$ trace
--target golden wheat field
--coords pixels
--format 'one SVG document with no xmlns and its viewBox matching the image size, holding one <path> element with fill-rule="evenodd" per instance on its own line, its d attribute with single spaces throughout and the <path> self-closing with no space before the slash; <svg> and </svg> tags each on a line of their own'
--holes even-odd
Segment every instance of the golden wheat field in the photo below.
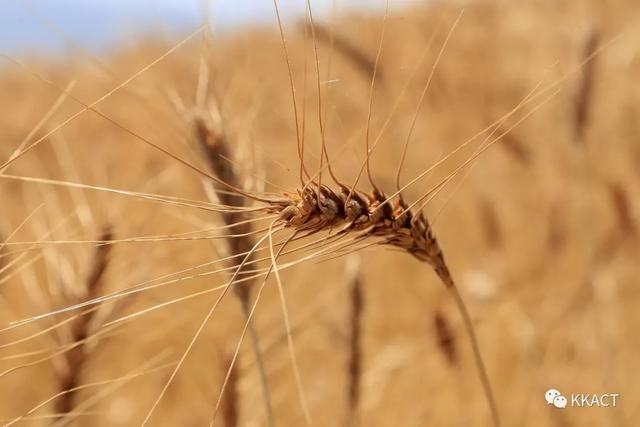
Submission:
<svg viewBox="0 0 640 427">
<path fill-rule="evenodd" d="M 271 24 L 222 33 L 205 24 L 180 41 L 145 36 L 97 57 L 68 41 L 72 54 L 58 58 L 3 56 L 0 72 L 0 415 L 2 425 L 153 426 L 635 426 L 640 422 L 640 303 L 638 253 L 640 246 L 640 6 L 636 0 L 440 1 L 321 18 L 275 21 Z M 466 304 L 488 380 L 487 385 L 455 294 L 456 288 Z M 346 206 L 365 207 L 352 222 Z M 566 407 L 554 395 L 547 401 L 550 388 L 563 394 Z M 449 271 L 455 285 L 443 285 Z"/>
</svg>

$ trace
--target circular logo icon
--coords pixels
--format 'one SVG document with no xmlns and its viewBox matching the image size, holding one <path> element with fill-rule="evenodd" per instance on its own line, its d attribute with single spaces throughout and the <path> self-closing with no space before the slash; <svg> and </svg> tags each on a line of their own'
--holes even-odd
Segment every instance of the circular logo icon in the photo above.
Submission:
<svg viewBox="0 0 640 427">
<path fill-rule="evenodd" d="M 567 400 L 558 390 L 554 389 L 548 389 L 545 394 L 545 399 L 548 405 L 552 405 L 556 407 L 561 409 L 567 407 Z"/>
</svg>

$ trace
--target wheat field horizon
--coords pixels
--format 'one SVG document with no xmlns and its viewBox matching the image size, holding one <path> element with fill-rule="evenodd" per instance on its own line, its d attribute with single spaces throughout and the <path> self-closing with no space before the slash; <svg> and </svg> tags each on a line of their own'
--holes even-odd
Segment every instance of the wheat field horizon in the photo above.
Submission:
<svg viewBox="0 0 640 427">
<path fill-rule="evenodd" d="M 640 10 L 632 0 L 529 1 L 438 2 L 314 16 L 314 1 L 301 0 L 306 15 L 292 21 L 278 1 L 269 1 L 274 24 L 217 32 L 215 10 L 186 36 L 174 41 L 151 34 L 96 57 L 43 14 L 37 21 L 69 48 L 62 59 L 2 54 L 0 70 L 0 199 L 0 421 L 1 425 L 190 426 L 449 426 L 574 426 L 635 425 L 640 419 L 640 379 L 634 368 L 640 352 L 635 332 L 640 326 L 637 259 L 640 171 Z"/>
</svg>

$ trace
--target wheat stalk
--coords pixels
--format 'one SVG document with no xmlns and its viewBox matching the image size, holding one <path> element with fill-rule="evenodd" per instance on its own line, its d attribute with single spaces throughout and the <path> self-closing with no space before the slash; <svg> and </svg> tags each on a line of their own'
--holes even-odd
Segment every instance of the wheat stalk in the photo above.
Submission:
<svg viewBox="0 0 640 427">
<path fill-rule="evenodd" d="M 449 320 L 444 311 L 441 307 L 438 307 L 433 316 L 433 324 L 435 329 L 438 347 L 441 351 L 448 363 L 454 365 L 458 363 L 458 349 L 454 334 Z"/>
<path fill-rule="evenodd" d="M 358 425 L 358 412 L 360 400 L 360 389 L 362 373 L 362 334 L 363 312 L 365 307 L 363 283 L 360 270 L 360 261 L 356 258 L 350 258 L 347 267 L 347 282 L 349 286 L 349 292 L 350 310 L 348 319 L 349 329 L 349 349 L 347 363 L 348 416 L 347 425 L 352 426 Z"/>
<path fill-rule="evenodd" d="M 594 264 L 601 264 L 613 259 L 618 252 L 622 247 L 624 243 L 637 236 L 637 227 L 632 214 L 632 206 L 628 196 L 624 188 L 618 182 L 607 182 L 605 187 L 610 204 L 615 215 L 616 225 L 614 230 L 605 238 L 601 244 L 596 247 L 594 258 Z"/>
<path fill-rule="evenodd" d="M 596 67 L 596 62 L 592 55 L 599 49 L 600 35 L 598 31 L 593 30 L 588 36 L 584 46 L 582 58 L 586 61 L 583 72 L 578 92 L 575 99 L 575 105 L 574 128 L 577 139 L 582 142 L 584 139 L 586 129 L 589 123 L 589 110 L 592 102 L 593 94 L 593 87 L 595 79 Z"/>
<path fill-rule="evenodd" d="M 3 270 L 3 267 L 5 262 L 4 257 L 6 256 L 5 251 L 5 246 L 6 240 L 2 234 L 0 234 L 0 274 Z"/>
<path fill-rule="evenodd" d="M 66 363 L 64 372 L 59 374 L 59 382 L 62 393 L 55 405 L 56 411 L 61 414 L 67 414 L 73 412 L 75 392 L 78 388 L 83 369 L 89 359 L 91 349 L 86 345 L 94 327 L 92 323 L 97 309 L 86 310 L 84 315 L 79 316 L 71 325 L 71 342 L 75 344 L 63 355 Z M 91 267 L 85 283 L 86 295 L 83 301 L 91 301 L 100 295 L 103 285 L 103 277 L 108 265 L 112 245 L 99 245 L 93 255 Z M 100 241 L 110 241 L 114 238 L 111 228 L 107 225 L 100 236 Z"/>
<path fill-rule="evenodd" d="M 201 110 L 192 115 L 191 120 L 196 141 L 200 152 L 205 159 L 209 168 L 221 182 L 207 181 L 206 185 L 214 191 L 215 195 L 221 204 L 228 206 L 240 208 L 244 207 L 246 198 L 229 192 L 223 183 L 234 188 L 242 188 L 243 184 L 230 161 L 233 157 L 222 123 L 222 119 L 215 103 L 209 102 L 208 114 Z M 241 237 L 225 239 L 226 248 L 225 252 L 229 255 L 234 256 L 242 254 L 251 254 L 246 260 L 249 264 L 255 260 L 250 250 L 256 245 L 251 236 L 251 223 L 246 221 L 246 214 L 240 210 L 236 211 L 221 212 L 222 220 L 229 228 L 229 233 Z M 252 321 L 248 325 L 260 380 L 262 393 L 264 401 L 268 425 L 274 426 L 271 400 L 263 358 L 258 336 Z M 234 286 L 234 292 L 239 300 L 246 319 L 248 319 L 251 308 L 250 293 L 253 283 L 249 282 L 246 286 Z M 247 273 L 246 265 L 242 268 L 238 267 L 236 274 Z M 203 90 L 207 86 L 203 83 L 199 85 Z M 201 73 L 201 81 L 204 81 L 203 74 Z"/>
<path fill-rule="evenodd" d="M 560 200 L 556 200 L 549 211 L 547 219 L 548 226 L 547 224 L 546 246 L 552 253 L 556 253 L 560 250 L 567 244 L 568 236 L 564 212 L 563 211 L 563 207 Z"/>
<path fill-rule="evenodd" d="M 607 185 L 607 191 L 611 204 L 616 216 L 617 226 L 618 232 L 623 238 L 637 236 L 637 226 L 634 220 L 632 212 L 632 205 L 629 197 L 624 187 L 620 184 L 616 182 L 612 182 Z"/>
<path fill-rule="evenodd" d="M 531 152 L 525 143 L 514 135 L 513 132 L 507 132 L 502 139 L 500 146 L 504 149 L 505 152 L 522 166 L 526 168 L 531 166 L 532 158 Z M 497 131 L 503 134 L 504 129 L 500 126 Z"/>
<path fill-rule="evenodd" d="M 234 427 L 238 426 L 239 416 L 239 399 L 238 380 L 239 374 L 237 365 L 232 363 L 233 357 L 227 354 L 223 357 L 222 372 L 227 376 L 227 371 L 231 366 L 229 378 L 227 385 L 227 392 L 222 400 L 221 407 L 222 416 L 225 427 Z"/>
<path fill-rule="evenodd" d="M 495 249 L 501 247 L 504 239 L 503 232 L 495 205 L 490 199 L 484 197 L 479 200 L 479 211 L 483 230 L 485 235 L 485 239 L 490 247 Z"/>
<path fill-rule="evenodd" d="M 370 58 L 365 52 L 349 40 L 344 36 L 328 29 L 320 23 L 314 22 L 314 28 L 315 36 L 318 41 L 327 44 L 352 62 L 356 68 L 368 79 L 371 79 L 375 71 L 379 80 L 382 84 L 384 80 L 383 73 L 377 65 L 375 59 Z"/>
</svg>

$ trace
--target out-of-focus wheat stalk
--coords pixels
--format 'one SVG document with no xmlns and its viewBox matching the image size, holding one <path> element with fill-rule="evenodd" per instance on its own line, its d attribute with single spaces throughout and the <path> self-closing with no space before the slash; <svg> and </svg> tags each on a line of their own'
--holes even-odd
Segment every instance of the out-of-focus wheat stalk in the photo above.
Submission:
<svg viewBox="0 0 640 427">
<path fill-rule="evenodd" d="M 335 31 L 331 31 L 321 24 L 315 21 L 314 26 L 315 36 L 318 41 L 329 45 L 338 52 L 354 64 L 355 68 L 359 70 L 367 79 L 371 79 L 375 71 L 376 77 L 379 83 L 384 84 L 384 74 L 378 65 L 376 69 L 376 61 L 369 56 L 344 36 Z"/>
<path fill-rule="evenodd" d="M 436 310 L 433 316 L 433 323 L 436 333 L 437 345 L 444 356 L 448 363 L 454 365 L 458 363 L 458 351 L 454 333 L 449 320 L 443 309 L 439 306 Z"/>
<path fill-rule="evenodd" d="M 582 77 L 577 95 L 575 99 L 575 113 L 574 124 L 575 134 L 579 142 L 584 141 L 585 131 L 588 126 L 590 117 L 589 116 L 593 95 L 593 88 L 596 70 L 596 59 L 593 55 L 599 47 L 600 33 L 594 29 L 588 36 L 583 49 L 582 59 L 586 62 L 582 71 Z"/>
<path fill-rule="evenodd" d="M 235 427 L 239 425 L 239 395 L 238 384 L 239 374 L 237 364 L 233 363 L 233 352 L 231 352 L 220 358 L 223 362 L 221 366 L 221 370 L 224 375 L 228 375 L 226 390 L 225 394 L 221 402 L 221 409 L 222 417 L 225 427 Z M 230 366 L 231 366 L 231 371 L 227 372 Z"/>
<path fill-rule="evenodd" d="M 627 242 L 637 236 L 637 226 L 633 217 L 631 202 L 624 188 L 617 182 L 606 183 L 605 190 L 615 217 L 615 228 L 604 238 L 602 243 L 596 248 L 594 256 L 594 264 L 601 264 L 607 262 L 613 258 L 623 246 Z"/>
<path fill-rule="evenodd" d="M 529 167 L 531 164 L 532 158 L 530 150 L 524 142 L 513 134 L 513 132 L 504 132 L 503 128 L 499 126 L 497 132 L 504 135 L 499 146 L 512 158 L 517 162 L 524 167 Z"/>
<path fill-rule="evenodd" d="M 631 202 L 624 187 L 618 183 L 613 182 L 607 185 L 608 195 L 616 217 L 618 231 L 623 238 L 637 236 L 637 226 L 633 218 Z"/>
<path fill-rule="evenodd" d="M 546 241 L 547 248 L 552 252 L 555 253 L 563 248 L 567 243 L 568 233 L 566 229 L 565 215 L 561 201 L 557 199 L 549 211 Z"/>
<path fill-rule="evenodd" d="M 486 240 L 490 248 L 499 248 L 503 242 L 503 233 L 496 209 L 494 203 L 486 197 L 480 200 L 479 205 L 479 211 L 481 218 L 482 228 L 484 232 Z"/>
<path fill-rule="evenodd" d="M 74 397 L 85 365 L 91 354 L 91 348 L 87 346 L 87 340 L 95 327 L 92 323 L 97 310 L 88 310 L 84 315 L 79 317 L 71 326 L 71 337 L 72 343 L 79 343 L 64 354 L 65 364 L 63 372 L 59 373 L 60 390 L 64 392 L 56 402 L 55 406 L 58 413 L 65 414 L 72 412 L 74 408 Z M 91 266 L 85 285 L 86 294 L 81 302 L 93 300 L 100 295 L 103 287 L 103 277 L 108 265 L 111 246 L 107 244 L 98 246 L 92 257 Z M 113 237 L 111 226 L 106 226 L 100 237 L 99 241 L 111 241 Z"/>
<path fill-rule="evenodd" d="M 2 270 L 4 263 L 4 248 L 6 240 L 2 234 L 0 234 L 0 272 L 2 272 Z"/>
<path fill-rule="evenodd" d="M 347 373 L 348 410 L 347 426 L 353 426 L 359 425 L 358 416 L 360 400 L 360 390 L 362 374 L 362 332 L 363 314 L 365 306 L 364 296 L 363 281 L 360 269 L 360 260 L 354 257 L 350 257 L 347 264 L 346 281 L 348 285 L 349 297 L 349 308 L 350 308 L 348 320 L 349 336 L 349 346 L 347 362 Z"/>
<path fill-rule="evenodd" d="M 222 181 L 236 188 L 244 187 L 241 178 L 236 172 L 231 160 L 233 156 L 229 142 L 225 133 L 221 116 L 215 103 L 210 101 L 207 111 L 201 110 L 195 112 L 191 118 L 195 138 L 200 152 L 212 173 Z M 226 246 L 222 251 L 230 256 L 235 256 L 243 254 L 251 254 L 255 243 L 250 235 L 252 227 L 250 223 L 242 221 L 246 219 L 245 213 L 235 211 L 221 212 L 222 220 L 229 228 L 229 234 L 236 235 L 220 241 Z M 272 405 L 267 380 L 263 357 L 258 335 L 253 322 L 249 321 L 248 326 L 256 361 L 256 365 L 259 373 L 268 426 L 273 426 Z M 211 199 L 217 198 L 220 203 L 227 206 L 241 207 L 245 206 L 245 198 L 240 195 L 230 193 L 218 183 L 211 181 L 205 182 L 207 193 Z M 251 280 L 242 286 L 234 286 L 233 289 L 241 304 L 245 318 L 249 319 L 251 308 L 250 291 L 256 280 Z M 245 264 L 238 273 L 248 270 L 248 265 L 254 261 L 254 255 L 248 255 Z M 235 376 L 233 380 L 238 381 Z"/>
</svg>

